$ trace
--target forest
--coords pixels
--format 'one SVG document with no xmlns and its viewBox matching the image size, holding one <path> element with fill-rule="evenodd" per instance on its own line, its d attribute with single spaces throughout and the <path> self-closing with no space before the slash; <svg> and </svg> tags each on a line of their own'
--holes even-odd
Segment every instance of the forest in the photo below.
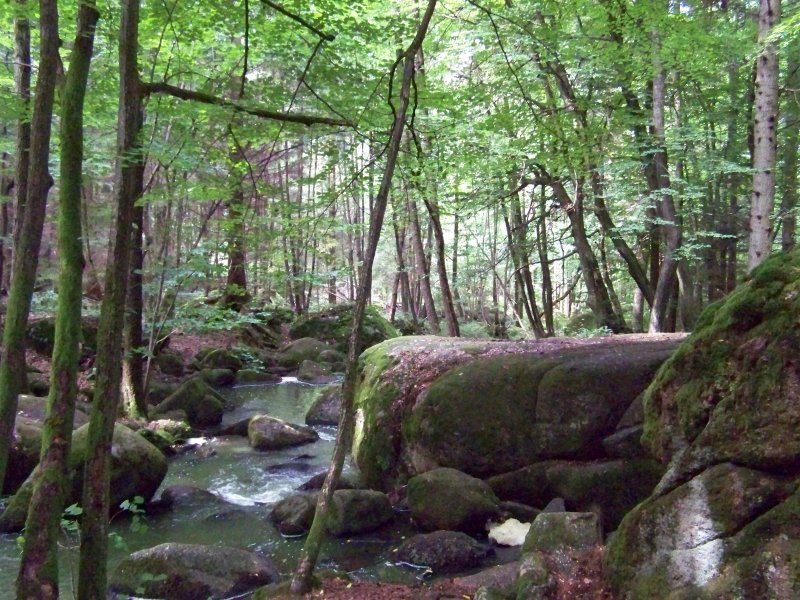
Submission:
<svg viewBox="0 0 800 600">
<path fill-rule="evenodd" d="M 674 347 L 684 334 L 709 325 L 709 315 L 746 285 L 759 286 L 758 268 L 771 255 L 796 256 L 800 130 L 800 12 L 796 0 L 240 0 L 79 0 L 9 0 L 0 11 L 0 290 L 2 294 L 2 359 L 0 363 L 0 480 L 10 508 L 20 406 L 41 379 L 46 400 L 19 555 L 16 598 L 57 598 L 63 582 L 57 551 L 77 467 L 83 483 L 78 502 L 79 558 L 74 597 L 101 600 L 108 596 L 110 454 L 119 418 L 145 429 L 158 417 L 152 391 L 169 380 L 164 355 L 215 345 L 238 354 L 237 365 L 286 377 L 295 373 L 281 357 L 291 340 L 318 338 L 337 347 L 332 369 L 341 382 L 341 416 L 331 463 L 290 591 L 306 594 L 353 432 L 362 432 L 369 359 L 363 351 L 394 335 L 463 338 L 478 344 L 537 344 L 561 354 L 561 345 L 632 334 Z M 72 464 L 73 425 L 82 411 L 89 417 L 81 467 Z M 336 336 L 288 333 L 317 318 L 342 321 Z M 198 370 L 231 366 L 207 360 L 197 352 Z M 644 440 L 656 440 L 645 412 Z M 661 397 L 650 387 L 645 411 Z M 563 458 L 597 458 L 583 449 Z M 749 324 L 744 308 L 733 317 Z"/>
</svg>

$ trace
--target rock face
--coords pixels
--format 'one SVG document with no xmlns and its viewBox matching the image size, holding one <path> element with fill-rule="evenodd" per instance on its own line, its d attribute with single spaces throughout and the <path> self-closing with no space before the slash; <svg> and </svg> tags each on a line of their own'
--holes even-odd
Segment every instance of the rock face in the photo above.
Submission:
<svg viewBox="0 0 800 600">
<path fill-rule="evenodd" d="M 320 436 L 310 427 L 290 423 L 277 418 L 264 415 L 259 415 L 250 419 L 248 426 L 248 436 L 250 444 L 253 448 L 260 450 L 273 450 L 315 442 Z"/>
<path fill-rule="evenodd" d="M 452 531 L 437 531 L 427 534 L 421 534 L 413 536 L 399 546 L 395 555 L 397 560 L 405 562 L 418 566 L 427 566 L 436 574 L 457 573 L 480 566 L 483 560 L 492 553 L 491 549 L 478 542 L 464 533 Z"/>
<path fill-rule="evenodd" d="M 319 339 L 332 345 L 341 352 L 347 352 L 350 332 L 352 326 L 353 304 L 338 304 L 321 311 L 301 317 L 294 322 L 290 329 L 290 337 L 295 340 L 308 337 Z M 367 307 L 364 319 L 363 330 L 363 347 L 367 348 L 391 338 L 399 336 L 398 331 L 373 307 Z"/>
<path fill-rule="evenodd" d="M 683 336 L 618 336 L 577 340 L 564 338 L 527 342 L 485 342 L 423 337 L 393 339 L 368 350 L 361 357 L 361 376 L 356 396 L 357 424 L 352 453 L 369 486 L 387 488 L 404 483 L 408 477 L 438 467 L 451 467 L 482 478 L 518 469 L 545 459 L 594 459 L 606 456 L 602 440 L 615 432 L 618 423 L 651 380 L 657 369 L 675 348 Z"/>
<path fill-rule="evenodd" d="M 140 495 L 149 501 L 165 477 L 167 470 L 167 462 L 160 450 L 128 427 L 117 424 L 114 431 L 111 455 L 111 507 L 115 510 L 121 502 Z M 72 484 L 67 505 L 80 501 L 83 475 L 83 465 L 87 452 L 87 441 L 88 425 L 81 427 L 74 432 L 69 460 L 69 465 Z M 0 517 L 0 531 L 20 531 L 23 526 L 32 489 L 32 480 L 30 476 L 12 498 L 6 510 Z"/>
<path fill-rule="evenodd" d="M 572 511 L 592 511 L 600 516 L 604 531 L 609 532 L 615 530 L 625 514 L 637 504 L 648 497 L 664 473 L 664 467 L 652 459 L 619 460 L 583 462 L 567 461 L 545 461 L 514 471 L 490 478 L 487 481 L 499 498 L 542 508 L 555 498 L 563 498 L 566 509 Z"/>
<path fill-rule="evenodd" d="M 488 520 L 499 514 L 499 502 L 489 486 L 484 482 L 454 469 L 440 468 L 418 475 L 409 480 L 407 491 L 407 501 L 413 519 L 421 529 L 430 531 L 439 530 L 451 530 L 469 533 L 483 533 Z"/>
<path fill-rule="evenodd" d="M 645 397 L 644 443 L 669 467 L 652 496 L 629 513 L 609 545 L 605 564 L 615 591 L 623 598 L 800 598 L 800 351 L 800 251 L 771 257 L 726 299 L 706 309 L 695 330 L 660 371 Z"/>
<path fill-rule="evenodd" d="M 278 579 L 278 573 L 273 563 L 264 557 L 249 551 L 231 547 L 168 543 L 134 553 L 120 563 L 110 580 L 110 588 L 117 593 L 175 600 L 199 600 L 227 598 L 272 583 Z"/>
<path fill-rule="evenodd" d="M 322 389 L 314 403 L 308 411 L 305 420 L 307 425 L 338 425 L 341 409 L 341 385 L 335 384 L 326 387 Z"/>
</svg>

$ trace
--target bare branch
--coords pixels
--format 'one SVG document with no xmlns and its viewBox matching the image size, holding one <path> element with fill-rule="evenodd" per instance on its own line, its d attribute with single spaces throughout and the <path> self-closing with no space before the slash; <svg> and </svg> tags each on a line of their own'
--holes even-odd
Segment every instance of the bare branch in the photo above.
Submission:
<svg viewBox="0 0 800 600">
<path fill-rule="evenodd" d="M 296 123 L 308 126 L 316 124 L 351 127 L 354 125 L 351 121 L 301 113 L 292 113 L 273 111 L 247 106 L 213 95 L 185 89 L 163 82 L 142 83 L 143 92 L 145 95 L 156 94 L 166 94 L 182 100 L 193 101 L 230 109 L 234 111 L 252 115 L 261 118 L 284 122 Z"/>
<path fill-rule="evenodd" d="M 263 4 L 268 6 L 278 12 L 300 24 L 314 33 L 322 39 L 329 41 L 334 41 L 336 36 L 332 34 L 325 33 L 301 17 L 289 11 L 281 6 L 270 0 L 261 0 Z"/>
</svg>

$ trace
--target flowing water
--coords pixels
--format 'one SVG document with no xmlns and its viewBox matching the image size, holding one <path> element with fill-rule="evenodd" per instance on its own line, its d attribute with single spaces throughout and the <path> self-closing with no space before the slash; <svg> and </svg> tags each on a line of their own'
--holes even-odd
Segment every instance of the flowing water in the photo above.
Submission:
<svg viewBox="0 0 800 600">
<path fill-rule="evenodd" d="M 123 512 L 112 520 L 112 548 L 110 554 L 110 573 L 119 561 L 131 552 L 166 542 L 233 545 L 262 552 L 274 560 L 282 574 L 291 573 L 304 539 L 282 537 L 270 523 L 268 517 L 272 504 L 293 493 L 296 488 L 316 474 L 325 471 L 331 454 L 335 432 L 334 427 L 317 427 L 320 439 L 315 443 L 278 451 L 258 452 L 251 449 L 245 437 L 230 436 L 192 440 L 193 448 L 170 460 L 169 471 L 161 489 L 177 485 L 190 486 L 210 491 L 214 496 L 201 495 L 161 514 L 145 517 L 142 529 Z M 391 549 L 401 537 L 408 534 L 409 529 L 401 515 L 394 524 L 373 533 L 345 540 L 328 540 L 320 558 L 320 567 L 333 567 L 347 571 L 360 579 L 377 579 L 392 581 L 410 581 L 416 574 L 391 563 Z M 223 426 L 257 414 L 267 414 L 297 423 L 303 423 L 306 413 L 321 387 L 299 383 L 293 378 L 285 378 L 281 384 L 236 387 L 225 393 L 235 408 L 225 414 Z M 19 559 L 16 535 L 1 535 L 0 540 L 0 600 L 11 600 Z M 76 574 L 77 541 L 66 535 L 60 562 L 62 598 L 72 598 L 72 579 Z"/>
</svg>

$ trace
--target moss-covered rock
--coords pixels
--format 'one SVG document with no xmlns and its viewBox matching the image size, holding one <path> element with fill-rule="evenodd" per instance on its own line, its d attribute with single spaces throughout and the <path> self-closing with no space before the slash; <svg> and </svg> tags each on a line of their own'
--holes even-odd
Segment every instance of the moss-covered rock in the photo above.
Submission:
<svg viewBox="0 0 800 600">
<path fill-rule="evenodd" d="M 111 453 L 111 507 L 115 511 L 120 503 L 140 495 L 147 501 L 152 497 L 165 477 L 167 470 L 167 462 L 160 450 L 128 427 L 117 424 L 114 431 Z M 80 503 L 83 480 L 83 465 L 88 452 L 88 424 L 74 431 L 68 466 L 71 480 L 70 494 L 66 504 Z M 26 480 L 9 502 L 8 508 L 0 517 L 0 531 L 19 531 L 23 527 L 32 490 L 32 474 Z"/>
<path fill-rule="evenodd" d="M 618 422 L 677 344 L 681 337 L 616 336 L 608 339 L 557 339 L 510 343 L 423 337 L 394 339 L 369 349 L 360 358 L 361 375 L 356 392 L 357 421 L 353 449 L 355 459 L 369 486 L 387 488 L 403 483 L 411 475 L 444 465 L 481 477 L 507 472 L 547 458 L 598 458 L 604 456 L 602 439 L 614 432 Z"/>
<path fill-rule="evenodd" d="M 184 383 L 174 392 L 155 407 L 152 411 L 153 416 L 162 416 L 176 410 L 185 410 L 189 424 L 196 427 L 207 427 L 218 425 L 221 421 L 226 400 L 201 378 L 195 377 Z"/>
<path fill-rule="evenodd" d="M 235 374 L 233 370 L 225 368 L 203 368 L 200 373 L 203 380 L 210 385 L 217 387 L 226 387 L 234 384 L 235 380 Z"/>
<path fill-rule="evenodd" d="M 329 343 L 341 352 L 347 352 L 353 319 L 353 304 L 337 304 L 320 311 L 300 317 L 293 323 L 290 329 L 290 337 L 295 340 L 306 337 L 316 338 Z M 377 309 L 369 306 L 365 313 L 362 334 L 362 342 L 365 349 L 391 338 L 398 337 L 399 333 L 391 323 L 381 316 Z"/>
<path fill-rule="evenodd" d="M 536 517 L 529 530 L 522 548 L 523 554 L 537 551 L 550 552 L 561 549 L 580 550 L 591 548 L 602 543 L 602 535 L 600 523 L 595 513 L 571 512 L 543 512 Z"/>
<path fill-rule="evenodd" d="M 290 368 L 297 368 L 304 360 L 316 360 L 321 353 L 332 348 L 330 345 L 315 338 L 305 337 L 293 341 L 282 348 L 274 357 L 275 362 L 281 367 Z"/>
<path fill-rule="evenodd" d="M 320 437 L 312 428 L 301 425 L 291 423 L 277 418 L 264 415 L 258 415 L 251 418 L 248 424 L 248 437 L 250 445 L 257 450 L 273 450 L 315 442 Z"/>
<path fill-rule="evenodd" d="M 420 528 L 427 531 L 442 530 L 462 531 L 466 533 L 484 533 L 486 521 L 499 515 L 499 501 L 489 486 L 484 482 L 454 469 L 440 468 L 415 476 L 409 480 L 407 490 L 407 501 L 412 517 Z"/>
<path fill-rule="evenodd" d="M 800 534 L 800 517 L 791 514 L 785 501 L 797 486 L 796 482 L 755 470 L 724 463 L 713 467 L 663 495 L 649 498 L 626 515 L 616 534 L 609 542 L 606 565 L 612 585 L 620 593 L 634 599 L 664 598 L 678 590 L 703 588 L 729 567 L 730 563 L 761 552 L 764 539 L 784 535 Z M 782 511 L 775 506 L 786 506 Z"/>
<path fill-rule="evenodd" d="M 270 520 L 283 536 L 301 535 L 307 533 L 313 520 L 317 501 L 317 493 L 302 493 L 289 496 L 276 503 L 270 513 Z"/>
<path fill-rule="evenodd" d="M 166 351 L 159 352 L 153 359 L 153 361 L 160 372 L 166 375 L 179 377 L 183 375 L 185 368 L 184 361 L 179 353 L 164 350 Z"/>
<path fill-rule="evenodd" d="M 341 489 L 334 492 L 332 496 L 326 521 L 326 527 L 330 534 L 337 537 L 365 533 L 376 529 L 392 520 L 394 515 L 390 501 L 386 495 L 378 491 L 357 489 Z"/>
<path fill-rule="evenodd" d="M 237 354 L 231 351 L 224 349 L 216 349 L 209 352 L 203 356 L 200 364 L 201 368 L 208 369 L 228 369 L 235 372 L 243 368 L 243 362 Z"/>
<path fill-rule="evenodd" d="M 2 487 L 2 494 L 6 495 L 15 493 L 32 472 L 38 463 L 41 447 L 42 423 L 23 416 L 17 416 L 12 434 L 12 440 L 6 475 Z"/>
<path fill-rule="evenodd" d="M 111 590 L 118 593 L 176 600 L 219 599 L 234 596 L 278 580 L 278 571 L 270 560 L 256 553 L 234 547 L 168 543 L 133 553 L 119 564 L 109 581 Z"/>
<path fill-rule="evenodd" d="M 336 377 L 332 375 L 331 367 L 329 365 L 309 360 L 304 360 L 299 367 L 297 376 L 300 381 L 313 384 L 322 384 L 334 382 Z"/>
<path fill-rule="evenodd" d="M 51 355 L 54 347 L 55 337 L 55 317 L 46 317 L 29 322 L 26 332 L 28 346 L 40 354 Z M 82 355 L 85 356 L 93 355 L 96 351 L 97 323 L 97 318 L 84 317 L 81 321 L 81 337 Z"/>
<path fill-rule="evenodd" d="M 772 256 L 754 271 L 748 281 L 738 287 L 725 299 L 707 308 L 700 317 L 695 330 L 664 365 L 646 394 L 644 442 L 658 458 L 666 462 L 675 458 L 671 467 L 672 486 L 713 464 L 728 461 L 753 468 L 770 470 L 793 469 L 800 463 L 800 311 L 800 251 Z"/>
</svg>

